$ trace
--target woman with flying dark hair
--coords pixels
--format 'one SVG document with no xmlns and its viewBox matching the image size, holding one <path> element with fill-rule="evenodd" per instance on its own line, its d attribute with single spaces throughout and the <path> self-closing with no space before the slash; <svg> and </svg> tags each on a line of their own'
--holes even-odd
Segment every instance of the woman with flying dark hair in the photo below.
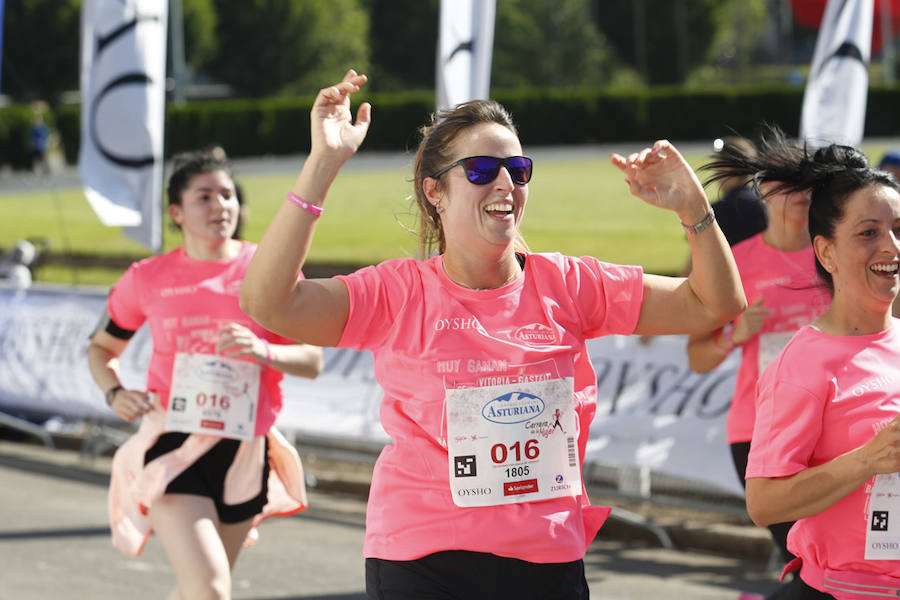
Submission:
<svg viewBox="0 0 900 600">
<path fill-rule="evenodd" d="M 714 182 L 726 177 L 754 181 L 768 212 L 767 225 L 763 231 L 733 246 L 732 249 L 749 307 L 724 328 L 690 336 L 687 346 L 690 368 L 696 372 L 705 373 L 717 367 L 735 350 L 741 349 L 741 360 L 726 423 L 726 436 L 739 480 L 743 486 L 755 419 L 756 384 L 760 374 L 783 348 L 796 331 L 822 314 L 830 303 L 830 296 L 816 276 L 814 255 L 808 229 L 809 192 L 803 191 L 793 192 L 779 187 L 778 180 L 771 179 L 781 170 L 797 161 L 804 151 L 777 129 L 773 129 L 761 138 L 758 149 L 727 146 L 703 169 L 715 172 L 708 182 Z M 772 524 L 769 529 L 785 563 L 793 559 L 786 546 L 787 535 L 792 522 Z"/>
<path fill-rule="evenodd" d="M 761 526 L 796 520 L 787 537 L 788 549 L 797 557 L 784 572 L 799 571 L 786 597 L 800 599 L 838 598 L 847 600 L 900 595 L 900 536 L 896 517 L 900 495 L 897 473 L 900 469 L 900 329 L 890 310 L 898 291 L 898 253 L 900 249 L 900 189 L 895 178 L 870 166 L 865 156 L 855 148 L 833 145 L 812 152 L 808 150 L 764 165 L 755 175 L 761 186 L 774 185 L 774 193 L 810 194 L 809 233 L 815 256 L 815 270 L 833 297 L 825 313 L 799 330 L 761 376 L 758 384 L 755 423 L 746 472 L 747 508 L 752 519 Z"/>
</svg>

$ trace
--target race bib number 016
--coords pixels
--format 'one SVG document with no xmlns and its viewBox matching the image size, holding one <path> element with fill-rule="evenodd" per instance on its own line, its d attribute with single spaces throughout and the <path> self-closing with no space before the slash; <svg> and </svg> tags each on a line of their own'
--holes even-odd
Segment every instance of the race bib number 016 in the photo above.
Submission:
<svg viewBox="0 0 900 600">
<path fill-rule="evenodd" d="M 256 364 L 217 355 L 177 353 L 175 358 L 169 404 L 167 412 L 166 430 L 210 434 L 238 440 L 251 440 L 254 436 L 260 377 L 260 367 Z"/>
<path fill-rule="evenodd" d="M 465 507 L 488 506 L 533 501 L 581 494 L 581 486 L 572 377 L 545 381 L 447 390 L 446 395 L 449 467 L 451 492 L 456 505 Z"/>
</svg>

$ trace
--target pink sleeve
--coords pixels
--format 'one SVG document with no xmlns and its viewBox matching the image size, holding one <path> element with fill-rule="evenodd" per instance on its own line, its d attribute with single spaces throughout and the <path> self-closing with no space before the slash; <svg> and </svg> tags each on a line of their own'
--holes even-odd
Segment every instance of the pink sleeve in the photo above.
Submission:
<svg viewBox="0 0 900 600">
<path fill-rule="evenodd" d="M 413 288 L 408 278 L 418 272 L 414 269 L 410 269 L 408 261 L 394 260 L 374 266 L 366 267 L 348 275 L 338 277 L 347 286 L 350 304 L 348 319 L 342 337 L 337 346 L 355 349 L 370 349 L 380 346 L 392 330 L 383 324 L 393 322 L 397 314 L 404 305 L 410 301 Z"/>
<path fill-rule="evenodd" d="M 108 313 L 115 324 L 124 329 L 131 331 L 137 331 L 146 320 L 146 316 L 139 301 L 141 297 L 138 279 L 138 265 L 132 265 L 119 280 L 111 290 L 108 300 Z"/>
<path fill-rule="evenodd" d="M 628 266 L 602 262 L 592 257 L 570 258 L 566 279 L 581 312 L 585 337 L 590 338 L 606 335 L 629 335 L 633 333 L 639 317 L 643 296 L 643 272 L 641 266 Z"/>
<path fill-rule="evenodd" d="M 757 389 L 756 418 L 746 472 L 746 478 L 761 477 L 782 477 L 792 475 L 810 466 L 810 459 L 822 432 L 823 411 L 825 400 L 802 386 L 795 383 L 793 379 L 770 369 L 764 372 Z"/>
</svg>

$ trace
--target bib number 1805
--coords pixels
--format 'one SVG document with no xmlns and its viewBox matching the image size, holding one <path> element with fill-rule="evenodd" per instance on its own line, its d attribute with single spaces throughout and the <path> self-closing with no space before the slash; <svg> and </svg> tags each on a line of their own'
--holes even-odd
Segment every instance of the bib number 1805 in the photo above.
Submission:
<svg viewBox="0 0 900 600">
<path fill-rule="evenodd" d="M 521 462 L 524 458 L 528 460 L 534 460 L 539 456 L 540 452 L 537 439 L 530 439 L 525 442 L 523 449 L 520 441 L 517 441 L 511 445 L 507 446 L 501 443 L 495 444 L 491 449 L 491 458 L 495 464 L 504 464 L 509 458 L 514 462 Z"/>
</svg>

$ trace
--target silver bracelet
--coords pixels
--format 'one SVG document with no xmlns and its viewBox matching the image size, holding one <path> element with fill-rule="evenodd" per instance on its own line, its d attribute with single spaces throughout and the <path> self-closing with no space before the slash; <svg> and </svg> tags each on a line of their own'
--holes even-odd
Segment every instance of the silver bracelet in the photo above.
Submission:
<svg viewBox="0 0 900 600">
<path fill-rule="evenodd" d="M 708 207 L 708 212 L 702 220 L 695 224 L 689 226 L 682 221 L 681 224 L 685 230 L 689 235 L 697 235 L 712 225 L 715 220 L 715 214 L 712 206 Z"/>
</svg>

